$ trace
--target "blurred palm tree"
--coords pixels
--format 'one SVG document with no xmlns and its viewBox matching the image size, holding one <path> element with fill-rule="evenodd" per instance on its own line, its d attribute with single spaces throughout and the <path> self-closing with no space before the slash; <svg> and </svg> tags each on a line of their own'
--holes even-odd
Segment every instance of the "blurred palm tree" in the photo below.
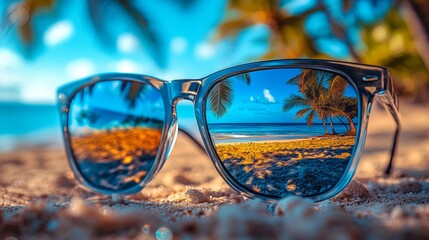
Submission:
<svg viewBox="0 0 429 240">
<path fill-rule="evenodd" d="M 427 54 L 429 51 L 429 6 L 426 1 L 422 0 L 413 0 L 409 1 L 402 1 L 401 4 L 407 24 L 411 29 L 414 37 L 417 42 L 417 46 L 418 50 L 424 61 L 426 66 L 429 66 L 429 55 Z"/>
<path fill-rule="evenodd" d="M 165 67 L 165 58 L 161 41 L 152 23 L 151 19 L 147 16 L 146 9 L 142 9 L 141 5 L 139 1 L 131 0 L 84 0 L 84 11 L 87 13 L 101 44 L 108 49 L 116 49 L 116 41 L 118 34 L 113 26 L 115 19 L 122 19 L 127 21 L 126 27 L 125 31 L 131 31 L 146 44 L 147 52 L 150 53 L 156 64 L 161 67 Z M 20 1 L 12 0 L 1 0 L 5 7 L 3 17 L 0 22 L 0 36 L 6 36 L 11 35 L 13 41 L 17 40 L 21 42 L 22 52 L 26 57 L 34 57 L 35 51 L 42 46 L 38 43 L 43 36 L 44 32 L 57 20 L 56 16 L 60 15 L 60 9 L 67 9 L 67 4 L 71 4 L 66 0 L 24 0 Z M 192 5 L 195 0 L 167 0 L 186 9 Z M 35 23 L 40 16 L 49 16 L 48 20 L 36 28 Z"/>
<path fill-rule="evenodd" d="M 229 0 L 228 13 L 225 19 L 218 28 L 217 39 L 235 38 L 244 30 L 252 26 L 263 24 L 270 30 L 269 52 L 260 57 L 264 59 L 309 57 L 316 58 L 333 58 L 315 46 L 315 42 L 319 38 L 334 38 L 342 42 L 346 47 L 349 53 L 348 59 L 359 62 L 385 66 L 391 69 L 393 76 L 397 83 L 401 94 L 429 100 L 429 93 L 424 93 L 421 89 L 429 89 L 429 73 L 428 68 L 429 60 L 425 62 L 423 58 L 427 52 L 420 50 L 426 48 L 418 48 L 417 44 L 409 27 L 401 14 L 402 6 L 410 2 L 403 0 L 392 0 L 390 8 L 383 18 L 370 22 L 360 20 L 353 11 L 358 1 L 354 0 L 343 0 L 340 14 L 351 16 L 356 20 L 351 27 L 347 21 L 342 21 L 335 9 L 329 6 L 322 0 L 317 0 L 315 4 L 302 13 L 295 15 L 290 14 L 286 9 L 281 7 L 282 4 L 298 0 L 281 1 L 277 0 Z M 305 30 L 304 21 L 316 13 L 322 13 L 330 27 L 311 37 Z M 421 22 L 428 21 L 429 12 L 426 1 L 412 0 L 409 10 L 415 12 L 417 17 Z M 360 29 L 360 44 L 355 41 L 349 30 L 356 28 Z M 422 24 L 424 33 L 428 36 L 427 24 Z M 370 2 L 376 7 L 377 1 Z M 427 38 L 423 38 L 427 45 Z"/>
<path fill-rule="evenodd" d="M 266 59 L 271 58 L 297 58 L 303 56 L 318 58 L 322 58 L 326 56 L 317 50 L 313 41 L 303 30 L 296 31 L 299 26 L 302 30 L 305 18 L 311 14 L 319 10 L 319 8 L 312 9 L 299 15 L 292 15 L 281 9 L 279 0 L 230 0 L 228 7 L 229 13 L 217 29 L 217 39 L 232 38 L 236 38 L 244 29 L 258 25 L 265 25 L 270 31 L 270 49 L 262 58 Z"/>
<path fill-rule="evenodd" d="M 112 21 L 117 18 L 127 19 L 129 23 L 129 28 L 134 30 L 135 35 L 146 42 L 148 51 L 151 55 L 157 65 L 161 67 L 165 67 L 165 59 L 162 44 L 157 33 L 153 30 L 153 26 L 149 18 L 139 5 L 137 1 L 129 0 L 84 0 L 87 13 L 101 44 L 108 49 L 116 49 L 116 41 L 118 33 L 112 30 Z M 34 23 L 39 16 L 44 14 L 53 15 L 58 15 L 57 8 L 59 4 L 67 4 L 67 0 L 23 0 L 18 3 L 13 0 L 2 0 L 7 7 L 5 16 L 0 23 L 0 36 L 13 34 L 15 29 L 18 36 L 17 40 L 22 41 L 22 53 L 29 58 L 34 57 L 35 50 L 41 47 L 38 41 L 47 29 L 57 19 L 53 18 L 41 28 L 36 28 Z M 127 91 L 125 97 L 130 101 L 130 107 L 135 107 L 138 97 L 143 94 L 145 89 L 143 84 L 125 82 L 121 87 L 122 91 Z M 184 8 L 191 6 L 195 0 L 169 0 L 172 2 L 180 5 Z M 92 93 L 92 88 L 89 88 L 89 92 Z M 17 38 L 13 35 L 13 39 Z"/>
<path fill-rule="evenodd" d="M 421 91 L 429 86 L 429 71 L 419 52 L 415 41 L 413 35 L 407 25 L 397 8 L 392 8 L 387 14 L 384 19 L 372 25 L 365 25 L 362 29 L 362 37 L 368 48 L 362 58 L 365 63 L 387 66 L 390 70 L 398 85 L 401 95 L 414 96 L 418 98 L 423 98 Z"/>
</svg>

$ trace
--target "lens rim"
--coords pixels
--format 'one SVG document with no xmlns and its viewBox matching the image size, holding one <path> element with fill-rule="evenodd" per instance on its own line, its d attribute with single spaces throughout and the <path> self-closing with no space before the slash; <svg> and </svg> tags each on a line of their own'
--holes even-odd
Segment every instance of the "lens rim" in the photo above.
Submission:
<svg viewBox="0 0 429 240">
<path fill-rule="evenodd" d="M 254 191 L 242 186 L 225 168 L 217 154 L 216 149 L 208 129 L 206 105 L 211 89 L 219 82 L 236 75 L 248 72 L 263 70 L 283 68 L 301 68 L 322 70 L 332 72 L 341 76 L 348 81 L 354 88 L 357 94 L 358 102 L 358 117 L 356 129 L 356 141 L 348 164 L 342 176 L 335 186 L 324 192 L 319 194 L 304 197 L 312 200 L 316 202 L 325 200 L 334 196 L 343 190 L 351 180 L 356 171 L 365 141 L 369 113 L 372 103 L 375 89 L 362 87 L 361 76 L 366 75 L 370 72 L 378 76 L 385 76 L 386 69 L 380 67 L 357 64 L 332 61 L 326 61 L 303 59 L 294 59 L 290 60 L 277 60 L 251 63 L 237 66 L 217 72 L 203 79 L 203 83 L 197 97 L 195 112 L 202 137 L 203 137 L 205 146 L 213 163 L 220 175 L 224 178 L 228 185 L 246 197 L 262 199 L 263 201 L 272 202 L 281 199 L 282 197 L 268 195 Z"/>
<path fill-rule="evenodd" d="M 225 171 L 229 178 L 233 178 L 235 182 L 239 184 L 241 188 L 245 188 L 253 194 L 263 195 L 264 197 L 271 198 L 278 198 L 278 199 L 286 197 L 286 196 L 275 196 L 264 193 L 260 193 L 253 190 L 248 187 L 237 180 L 235 178 L 225 166 L 223 163 L 216 150 L 216 144 L 212 137 L 210 133 L 207 119 L 207 115 L 205 113 L 206 118 L 205 120 L 207 129 L 210 136 L 209 140 L 215 151 L 215 154 L 222 166 L 222 169 Z M 348 163 L 338 182 L 340 182 L 343 177 L 346 173 L 351 164 L 355 150 L 357 145 L 358 131 L 356 130 L 355 141 L 351 154 L 350 158 L 348 159 Z M 336 74 L 346 79 L 352 85 L 358 99 L 358 116 L 357 125 L 356 129 L 359 127 L 360 120 L 359 119 L 359 103 L 360 101 L 357 87 L 352 82 L 348 80 L 343 76 L 332 71 L 322 70 L 327 72 Z M 214 82 L 208 90 L 207 94 L 210 95 L 211 90 L 218 84 L 226 80 L 231 79 L 229 78 L 223 78 L 218 80 Z M 275 68 L 258 70 L 254 71 L 249 71 L 245 73 L 250 73 L 260 71 L 275 70 L 296 69 L 298 68 L 289 67 L 285 68 Z M 303 196 L 299 196 L 302 197 L 311 198 L 311 197 L 322 194 L 330 190 L 328 190 L 315 194 Z M 205 102 L 206 105 L 204 109 L 207 114 L 207 107 L 208 96 Z M 311 69 L 317 70 L 311 67 L 306 69 Z M 334 188 L 337 183 L 332 187 L 330 188 Z M 234 75 L 230 77 L 233 77 L 238 75 Z M 293 194 L 287 196 L 294 196 Z M 303 69 L 305 68 L 300 68 Z M 316 69 L 319 70 L 321 69 Z"/>
<path fill-rule="evenodd" d="M 127 74 L 105 74 L 87 78 L 62 87 L 58 91 L 58 96 L 60 100 L 59 105 L 61 113 L 61 121 L 63 129 L 63 138 L 70 166 L 79 184 L 85 188 L 101 194 L 108 195 L 116 194 L 121 195 L 135 194 L 143 189 L 160 169 L 165 161 L 165 157 L 167 148 L 162 146 L 170 144 L 168 140 L 171 136 L 170 129 L 174 127 L 174 123 L 170 122 L 171 116 L 171 111 L 168 111 L 171 107 L 168 101 L 166 101 L 166 96 L 168 96 L 167 88 L 162 80 L 143 75 Z M 153 164 L 147 175 L 143 178 L 134 187 L 116 190 L 110 189 L 95 185 L 86 179 L 83 174 L 77 163 L 77 159 L 74 154 L 71 142 L 71 135 L 69 131 L 69 116 L 71 104 L 79 92 L 89 86 L 91 86 L 101 82 L 110 82 L 113 81 L 126 81 L 144 84 L 148 84 L 159 91 L 163 102 L 165 111 L 161 137 L 158 150 Z"/>
</svg>

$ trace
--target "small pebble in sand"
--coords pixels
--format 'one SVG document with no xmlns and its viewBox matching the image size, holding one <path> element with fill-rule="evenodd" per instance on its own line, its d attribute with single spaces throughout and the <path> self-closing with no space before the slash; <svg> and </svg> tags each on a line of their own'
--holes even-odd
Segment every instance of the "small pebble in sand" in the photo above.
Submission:
<svg viewBox="0 0 429 240">
<path fill-rule="evenodd" d="M 197 189 L 193 188 L 188 188 L 185 192 L 185 194 L 188 199 L 191 203 L 201 203 L 209 201 L 209 197 L 201 191 Z"/>
<path fill-rule="evenodd" d="M 307 218 L 312 216 L 315 212 L 314 206 L 312 201 L 307 199 L 305 199 L 295 196 L 291 196 L 283 199 L 278 202 L 275 207 L 274 210 L 275 215 L 282 216 L 286 215 L 286 214 L 301 218 Z"/>
<path fill-rule="evenodd" d="M 70 210 L 71 215 L 75 216 L 79 216 L 83 214 L 85 210 L 86 205 L 84 200 L 80 198 L 73 198 L 70 203 L 69 212 Z"/>
<path fill-rule="evenodd" d="M 390 216 L 393 219 L 397 219 L 395 220 L 404 219 L 406 217 L 406 213 L 405 212 L 401 207 L 397 206 L 391 211 Z"/>
<path fill-rule="evenodd" d="M 150 228 L 151 228 L 149 224 L 144 224 L 142 227 L 142 232 L 145 234 L 149 234 L 150 232 Z"/>
<path fill-rule="evenodd" d="M 100 214 L 103 215 L 107 215 L 111 214 L 111 210 L 107 207 L 105 206 L 103 206 L 98 209 Z"/>
<path fill-rule="evenodd" d="M 344 202 L 352 200 L 365 200 L 370 197 L 370 193 L 367 188 L 361 183 L 357 181 L 353 180 L 352 180 L 344 190 L 339 194 L 332 199 L 334 201 Z"/>
<path fill-rule="evenodd" d="M 19 240 L 15 237 L 11 236 L 7 237 L 6 236 L 5 240 Z"/>
<path fill-rule="evenodd" d="M 157 240 L 169 240 L 173 239 L 173 235 L 170 229 L 166 227 L 161 227 L 156 231 L 155 236 Z"/>
</svg>

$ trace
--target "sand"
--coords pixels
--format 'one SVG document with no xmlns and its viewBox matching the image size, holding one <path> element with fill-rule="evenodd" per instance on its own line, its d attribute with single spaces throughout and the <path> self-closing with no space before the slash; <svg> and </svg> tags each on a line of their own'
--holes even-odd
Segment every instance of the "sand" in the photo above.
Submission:
<svg viewBox="0 0 429 240">
<path fill-rule="evenodd" d="M 322 193 L 332 188 L 338 182 L 345 171 L 350 159 L 355 141 L 355 136 L 332 136 L 316 137 L 305 139 L 301 139 L 282 141 L 261 141 L 246 143 L 232 143 L 216 144 L 216 151 L 223 164 L 228 171 L 239 183 L 250 191 L 280 197 L 285 197 L 289 195 L 295 195 L 304 197 Z"/>
<path fill-rule="evenodd" d="M 0 239 L 50 239 L 54 238 L 73 239 L 91 239 L 95 238 L 110 239 L 181 239 L 225 239 L 229 238 L 254 239 L 314 238 L 323 239 L 420 239 L 429 238 L 429 105 L 403 105 L 401 110 L 404 117 L 404 127 L 393 175 L 387 178 L 380 175 L 386 161 L 393 122 L 384 111 L 374 108 L 365 152 L 353 182 L 341 193 L 332 199 L 315 204 L 299 197 L 290 197 L 271 204 L 245 199 L 227 186 L 217 172 L 207 156 L 203 153 L 184 135 L 179 135 L 174 150 L 162 170 L 141 193 L 125 197 L 117 196 L 107 197 L 96 195 L 77 186 L 67 164 L 64 151 L 55 147 L 23 147 L 16 151 L 0 154 L 0 233 Z"/>
<path fill-rule="evenodd" d="M 137 127 L 126 129 L 100 130 L 93 132 L 89 132 L 84 135 L 80 136 L 71 135 L 70 140 L 74 155 L 77 165 L 85 175 L 86 179 L 95 186 L 112 190 L 129 189 L 139 184 L 146 176 L 152 167 L 157 153 L 162 133 L 162 129 L 155 129 L 143 127 Z"/>
</svg>

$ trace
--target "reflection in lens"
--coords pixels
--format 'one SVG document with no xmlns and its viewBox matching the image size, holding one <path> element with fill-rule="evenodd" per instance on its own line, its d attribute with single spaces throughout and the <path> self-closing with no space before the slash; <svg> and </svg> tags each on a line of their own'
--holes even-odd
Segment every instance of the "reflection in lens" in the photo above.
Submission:
<svg viewBox="0 0 429 240">
<path fill-rule="evenodd" d="M 70 106 L 68 125 L 72 150 L 77 165 L 84 178 L 90 183 L 99 188 L 110 190 L 121 190 L 128 189 L 138 184 L 143 180 L 154 164 L 161 138 L 164 119 L 164 105 L 159 91 L 148 84 L 123 81 L 109 81 L 94 84 L 83 89 L 76 94 Z"/>
<path fill-rule="evenodd" d="M 345 79 L 331 72 L 311 69 L 275 69 L 255 71 L 231 77 L 218 83 L 210 90 L 206 108 L 206 116 L 209 132 L 212 138 L 217 154 L 228 173 L 245 188 L 258 193 L 276 197 L 284 197 L 290 195 L 309 196 L 323 193 L 336 185 L 344 173 L 350 160 L 355 143 L 358 114 L 358 96 L 353 86 Z"/>
</svg>

